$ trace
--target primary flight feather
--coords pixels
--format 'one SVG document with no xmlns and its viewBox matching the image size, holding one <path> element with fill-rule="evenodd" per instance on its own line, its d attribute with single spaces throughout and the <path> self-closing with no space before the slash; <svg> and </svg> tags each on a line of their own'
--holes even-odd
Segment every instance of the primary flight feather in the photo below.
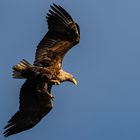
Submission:
<svg viewBox="0 0 140 140">
<path fill-rule="evenodd" d="M 77 82 L 73 75 L 67 72 L 62 69 L 62 62 L 65 55 L 68 51 L 70 49 L 74 46 L 79 43 L 80 39 L 80 29 L 77 23 L 74 22 L 74 21 L 67 11 L 59 5 L 53 4 L 51 8 L 47 14 L 48 31 L 37 47 L 34 64 L 33 65 L 23 59 L 21 62 L 13 66 L 13 78 L 17 78 L 21 79 L 22 78 L 26 79 L 25 83 L 22 86 L 20 92 L 20 104 L 19 109 L 16 113 L 8 122 L 5 128 L 4 136 L 9 136 L 31 128 L 35 126 L 52 108 L 53 106 L 52 104 L 53 96 L 51 93 L 51 89 L 53 85 L 58 85 L 62 82 L 67 81 L 77 84 Z"/>
</svg>

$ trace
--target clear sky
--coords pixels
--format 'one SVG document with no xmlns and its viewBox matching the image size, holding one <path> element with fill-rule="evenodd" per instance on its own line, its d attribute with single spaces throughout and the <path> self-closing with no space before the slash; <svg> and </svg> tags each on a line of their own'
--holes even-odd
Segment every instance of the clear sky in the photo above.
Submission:
<svg viewBox="0 0 140 140">
<path fill-rule="evenodd" d="M 63 63 L 63 68 L 74 75 L 78 80 L 78 85 L 75 86 L 70 83 L 63 83 L 62 85 L 53 87 L 52 92 L 55 97 L 54 108 L 47 116 L 43 118 L 39 124 L 34 128 L 19 134 L 9 137 L 9 140 L 92 140 L 140 140 L 140 0 L 134 0 L 73 0 L 69 1 L 63 0 L 37 0 L 39 1 L 31 0 L 0 0 L 0 55 L 0 82 L 1 86 L 0 101 L 0 140 L 6 139 L 2 136 L 3 128 L 12 115 L 18 110 L 19 90 L 24 81 L 12 79 L 12 72 L 11 67 L 22 59 L 26 59 L 32 63 L 33 62 L 36 48 L 39 42 L 47 31 L 47 25 L 45 21 L 45 16 L 48 11 L 50 5 L 54 2 L 61 5 L 67 10 L 80 26 L 81 30 L 81 42 L 67 54 Z"/>
</svg>

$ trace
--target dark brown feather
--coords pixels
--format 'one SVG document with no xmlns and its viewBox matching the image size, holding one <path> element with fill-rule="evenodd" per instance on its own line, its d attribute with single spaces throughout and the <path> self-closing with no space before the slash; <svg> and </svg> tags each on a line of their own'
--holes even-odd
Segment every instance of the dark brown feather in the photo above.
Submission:
<svg viewBox="0 0 140 140">
<path fill-rule="evenodd" d="M 20 132 L 31 128 L 35 126 L 52 108 L 52 102 L 50 96 L 48 95 L 48 91 L 49 93 L 51 89 L 51 85 L 48 84 L 43 82 L 38 81 L 26 80 L 26 81 L 23 85 L 20 92 L 20 104 L 19 111 L 8 121 L 8 125 L 4 128 L 6 129 L 4 133 L 4 134 L 6 137 Z"/>
<path fill-rule="evenodd" d="M 61 64 L 64 56 L 68 51 L 70 49 L 79 42 L 80 38 L 80 29 L 77 23 L 74 22 L 72 18 L 65 9 L 60 6 L 53 4 L 53 6 L 51 6 L 51 11 L 50 9 L 48 14 L 47 12 L 47 17 L 48 27 L 49 31 L 48 32 L 41 41 L 38 46 L 36 52 L 35 60 L 34 64 L 40 66 L 47 67 L 51 66 L 52 67 L 61 67 Z"/>
</svg>

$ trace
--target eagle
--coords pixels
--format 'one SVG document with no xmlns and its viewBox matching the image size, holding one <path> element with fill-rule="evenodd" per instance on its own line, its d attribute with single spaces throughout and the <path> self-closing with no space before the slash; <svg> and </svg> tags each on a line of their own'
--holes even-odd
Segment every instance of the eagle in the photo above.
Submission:
<svg viewBox="0 0 140 140">
<path fill-rule="evenodd" d="M 5 127 L 4 136 L 7 137 L 14 134 L 27 130 L 35 126 L 44 116 L 48 114 L 53 107 L 53 104 L 52 104 L 54 96 L 51 93 L 51 89 L 53 85 L 58 85 L 62 82 L 67 81 L 74 83 L 72 84 L 77 84 L 75 77 L 71 74 L 67 72 L 62 69 L 62 62 L 65 55 L 71 48 L 80 42 L 80 29 L 78 25 L 72 18 L 68 12 L 62 7 L 55 4 L 51 5 L 46 17 L 48 25 L 48 31 L 38 45 L 36 50 L 35 59 L 33 65 L 24 59 L 17 64 L 12 67 L 13 71 L 13 78 L 22 79 L 26 79 L 20 90 L 20 94 L 19 103 L 20 101 L 19 109 L 10 119 Z"/>
</svg>

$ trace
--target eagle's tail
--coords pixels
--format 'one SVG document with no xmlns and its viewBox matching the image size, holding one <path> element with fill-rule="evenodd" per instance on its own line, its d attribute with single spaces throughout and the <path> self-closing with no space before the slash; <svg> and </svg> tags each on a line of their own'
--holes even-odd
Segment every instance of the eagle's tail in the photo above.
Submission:
<svg viewBox="0 0 140 140">
<path fill-rule="evenodd" d="M 13 78 L 18 79 L 22 79 L 25 77 L 22 76 L 22 72 L 30 67 L 34 66 L 33 65 L 29 63 L 29 62 L 24 59 L 17 64 L 12 67 L 13 71 L 13 75 L 12 73 Z"/>
</svg>

